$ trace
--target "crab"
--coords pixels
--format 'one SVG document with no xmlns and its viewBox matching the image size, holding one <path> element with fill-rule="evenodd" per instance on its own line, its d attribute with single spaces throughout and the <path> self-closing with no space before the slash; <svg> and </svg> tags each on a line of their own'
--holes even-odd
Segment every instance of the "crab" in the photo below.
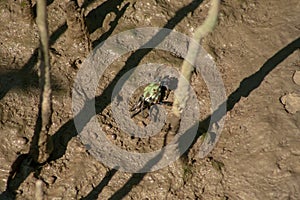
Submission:
<svg viewBox="0 0 300 200">
<path fill-rule="evenodd" d="M 163 80 L 158 82 L 153 82 L 149 84 L 144 88 L 143 93 L 139 98 L 139 100 L 134 104 L 130 110 L 130 112 L 133 112 L 132 117 L 141 112 L 144 118 L 146 117 L 144 112 L 145 108 L 150 109 L 151 106 L 157 104 L 162 104 L 165 99 L 167 99 L 170 92 L 170 90 Z"/>
</svg>

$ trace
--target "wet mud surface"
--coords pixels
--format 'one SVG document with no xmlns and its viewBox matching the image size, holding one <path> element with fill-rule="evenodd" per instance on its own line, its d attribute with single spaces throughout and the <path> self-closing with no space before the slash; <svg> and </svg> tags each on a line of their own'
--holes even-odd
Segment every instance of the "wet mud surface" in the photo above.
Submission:
<svg viewBox="0 0 300 200">
<path fill-rule="evenodd" d="M 214 149 L 204 158 L 199 158 L 199 149 L 207 128 L 211 109 L 210 94 L 201 74 L 193 74 L 192 85 L 200 103 L 200 122 L 197 138 L 184 156 L 168 166 L 153 172 L 132 174 L 108 168 L 90 154 L 80 140 L 74 122 L 72 110 L 72 92 L 74 80 L 81 65 L 91 50 L 111 36 L 136 27 L 162 27 L 175 30 L 189 36 L 204 20 L 210 5 L 209 1 L 183 1 L 149 0 L 142 1 L 126 0 L 105 1 L 99 0 L 78 1 L 78 5 L 61 1 L 48 1 L 48 17 L 50 36 L 52 75 L 53 105 L 52 124 L 50 131 L 54 144 L 54 150 L 47 162 L 41 165 L 32 162 L 28 155 L 37 120 L 39 99 L 38 60 L 39 37 L 35 19 L 35 13 L 30 11 L 26 1 L 16 1 L 2 0 L 0 4 L 0 144 L 0 199 L 33 199 L 35 194 L 35 184 L 38 179 L 43 180 L 42 188 L 47 199 L 231 199 L 300 199 L 300 87 L 299 83 L 300 59 L 300 4 L 298 0 L 284 1 L 261 1 L 225 0 L 221 2 L 219 21 L 214 31 L 202 40 L 201 45 L 214 59 L 223 79 L 227 95 L 227 109 L 225 126 L 218 142 Z M 159 63 L 179 69 L 182 62 L 182 57 L 164 51 L 151 49 L 127 53 L 115 61 L 100 79 L 96 94 L 96 117 L 110 142 L 121 149 L 133 152 L 150 152 L 161 148 L 165 143 L 165 131 L 149 138 L 132 137 L 121 130 L 112 115 L 110 96 L 119 77 L 125 73 L 124 69 L 130 69 L 138 65 L 149 63 Z M 133 119 L 138 126 L 143 127 L 150 123 L 149 119 L 137 114 Z M 167 112 L 171 110 L 170 105 L 163 105 Z M 138 96 L 138 90 L 132 100 L 131 105 Z M 31 6 L 35 7 L 35 0 Z"/>
</svg>

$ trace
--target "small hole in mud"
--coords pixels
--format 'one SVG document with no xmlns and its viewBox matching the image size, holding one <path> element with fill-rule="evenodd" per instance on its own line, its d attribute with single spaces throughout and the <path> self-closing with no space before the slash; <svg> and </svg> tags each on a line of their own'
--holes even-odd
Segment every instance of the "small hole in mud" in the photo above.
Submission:
<svg viewBox="0 0 300 200">
<path fill-rule="evenodd" d="M 117 139 L 117 135 L 116 134 L 112 134 L 111 137 L 112 140 L 116 140 Z"/>
</svg>

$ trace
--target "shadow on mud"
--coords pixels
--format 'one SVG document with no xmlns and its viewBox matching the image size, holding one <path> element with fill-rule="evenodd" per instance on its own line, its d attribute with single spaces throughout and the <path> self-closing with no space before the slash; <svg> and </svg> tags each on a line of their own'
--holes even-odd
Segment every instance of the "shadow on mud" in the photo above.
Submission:
<svg viewBox="0 0 300 200">
<path fill-rule="evenodd" d="M 124 0 L 116 0 L 114 1 L 106 1 L 100 5 L 96 8 L 89 12 L 87 16 L 86 17 L 86 25 L 89 33 L 92 33 L 99 28 L 100 28 L 103 26 L 105 18 L 107 15 L 107 14 L 112 12 L 116 14 L 120 12 L 117 7 L 121 5 L 123 1 Z M 83 6 L 87 7 L 86 6 L 85 3 Z"/>
<path fill-rule="evenodd" d="M 36 49 L 31 57 L 24 66 L 20 70 L 12 72 L 8 72 L 0 74 L 0 100 L 6 95 L 8 91 L 9 91 L 13 88 L 20 87 L 26 88 L 27 87 L 38 87 L 38 78 L 37 74 L 32 72 L 33 69 L 38 60 L 38 49 Z M 24 82 L 26 83 L 24 86 Z M 12 65 L 13 63 L 9 64 Z"/>
<path fill-rule="evenodd" d="M 222 103 L 225 104 L 227 108 L 227 112 L 232 110 L 242 97 L 248 97 L 251 93 L 253 91 L 258 88 L 263 81 L 266 76 L 279 64 L 300 47 L 300 37 L 283 48 L 274 55 L 264 63 L 262 67 L 257 72 L 246 78 L 241 81 L 240 85 L 234 92 L 230 94 L 226 102 Z M 145 172 L 141 174 L 137 173 L 132 175 L 130 179 L 126 182 L 122 188 L 121 188 L 112 195 L 110 199 L 113 200 L 121 199 L 129 193 L 134 186 L 140 183 L 146 174 Z M 210 116 L 205 119 L 201 121 L 198 129 L 197 135 L 194 140 L 193 143 L 186 152 L 183 152 L 179 149 L 180 152 L 187 155 L 189 150 L 190 150 L 201 135 L 205 133 L 208 129 L 209 122 L 210 120 Z M 184 134 L 180 137 L 188 137 L 188 134 Z M 215 111 L 215 112 L 219 112 L 219 109 Z M 185 139 L 180 139 L 181 142 Z M 222 117 L 224 116 L 216 115 L 218 116 Z M 179 147 L 184 145 L 178 145 Z M 95 197 L 97 197 L 94 192 Z"/>
<path fill-rule="evenodd" d="M 41 169 L 45 163 L 40 164 L 33 162 L 33 158 L 38 156 L 38 148 L 37 143 L 41 126 L 40 113 L 37 119 L 29 153 L 19 155 L 12 165 L 7 182 L 6 190 L 0 195 L 0 199 L 16 199 L 16 192 L 19 187 L 32 172 L 38 178 Z M 37 48 L 24 66 L 19 70 L 15 72 L 9 72 L 0 74 L 0 81 L 1 85 L 0 92 L 0 100 L 13 88 L 20 87 L 25 89 L 30 87 L 39 88 L 39 79 L 37 73 L 33 71 L 34 67 L 38 61 L 38 53 L 39 49 Z M 118 24 L 118 20 L 121 18 L 129 4 L 127 4 L 119 11 L 116 7 L 124 1 L 122 0 L 106 2 L 116 2 L 112 5 L 111 3 L 107 4 L 108 11 L 96 8 L 96 12 L 101 12 L 104 18 L 110 11 L 115 11 L 117 16 L 115 20 L 109 25 L 111 25 L 110 29 L 94 42 L 97 44 L 108 38 Z M 62 34 L 64 34 L 68 28 L 67 23 L 65 23 L 51 34 L 49 41 L 49 46 L 53 45 Z M 71 137 L 67 141 L 63 142 L 64 146 L 55 146 L 56 149 L 62 147 L 63 150 L 60 152 L 65 152 L 65 146 L 71 138 L 77 135 L 76 130 L 69 127 L 74 127 L 73 120 L 71 120 L 63 126 L 65 129 L 65 135 L 69 132 Z M 106 178 L 103 179 L 102 184 L 99 184 L 99 187 L 96 187 L 93 193 L 100 192 L 105 185 L 105 180 L 109 180 L 110 178 L 115 173 L 112 169 L 112 173 L 108 174 Z M 52 90 L 55 91 L 60 89 L 60 87 L 55 80 L 52 80 Z M 87 6 L 94 1 L 84 1 L 83 7 Z M 36 18 L 36 4 L 33 7 L 33 17 Z M 53 4 L 53 0 L 48 0 L 47 5 Z M 87 20 L 94 21 L 91 18 Z M 29 77 L 28 80 L 23 77 Z M 96 13 L 94 10 L 90 12 Z M 108 6 L 115 6 L 113 8 Z"/>
<path fill-rule="evenodd" d="M 296 50 L 300 47 L 300 38 L 298 38 L 279 51 L 269 59 L 265 63 L 256 73 L 242 80 L 239 87 L 234 92 L 230 94 L 226 102 L 222 103 L 227 106 L 227 111 L 232 110 L 242 97 L 246 97 L 261 84 L 265 77 L 280 63 Z M 36 164 L 32 164 L 30 157 L 35 155 L 24 154 L 19 156 L 12 166 L 10 176 L 7 182 L 7 188 L 5 192 L 0 195 L 0 199 L 8 199 L 8 197 L 14 200 L 16 196 L 15 192 L 31 172 L 38 172 L 38 167 L 43 167 Z M 127 60 L 122 70 L 118 73 L 114 79 L 103 92 L 102 95 L 95 97 L 96 107 L 96 112 L 99 113 L 110 103 L 110 98 L 105 97 L 110 96 L 119 78 L 131 69 L 137 66 L 142 58 L 152 51 L 152 49 L 141 49 L 134 52 Z M 68 143 L 71 139 L 77 135 L 77 131 L 79 132 L 82 130 L 76 130 L 73 119 L 71 119 L 60 128 L 52 137 L 54 145 L 54 149 L 48 161 L 54 161 L 60 158 L 65 154 Z M 168 21 L 164 28 L 172 29 L 190 12 L 196 9 L 203 1 L 193 1 L 192 3 L 178 10 L 173 18 Z M 141 174 L 133 174 L 126 184 L 112 195 L 110 199 L 120 199 L 128 194 L 134 186 L 141 182 L 146 173 Z M 103 189 L 109 182 L 116 172 L 117 170 L 113 169 L 107 173 L 103 179 L 87 196 L 81 199 L 96 199 Z M 207 131 L 210 117 L 200 122 L 200 124 L 197 135 L 189 149 L 191 149 L 199 137 Z M 37 56 L 38 49 L 36 49 L 31 57 L 21 70 L 22 70 L 28 73 L 38 61 Z M 119 12 L 120 16 L 116 18 L 116 24 L 111 26 L 112 30 L 109 30 L 105 36 L 101 36 L 97 44 L 108 38 L 116 26 L 119 19 L 121 17 L 128 5 L 125 5 Z M 52 34 L 50 41 L 50 45 L 67 30 L 67 25 L 65 24 Z M 159 32 L 149 42 L 158 45 L 166 36 Z M 3 92 L 3 96 L 1 92 L 0 99 L 8 92 L 10 88 Z M 154 159 L 159 160 L 162 155 L 161 153 Z M 83 5 L 85 6 L 92 1 L 85 1 Z M 83 108 L 79 114 L 85 112 L 85 108 Z M 184 134 L 180 137 L 187 137 L 187 134 Z M 95 28 L 91 26 L 90 32 Z M 110 8 L 109 12 L 115 10 Z M 116 6 L 121 1 L 117 1 Z M 104 16 L 108 13 L 100 15 Z M 90 119 L 86 119 L 87 123 Z"/>
<path fill-rule="evenodd" d="M 83 198 L 80 199 L 82 200 L 92 200 L 97 199 L 98 195 L 102 192 L 103 188 L 107 185 L 117 171 L 116 169 L 112 169 L 108 171 L 105 176 L 102 180 L 88 195 Z"/>
<path fill-rule="evenodd" d="M 38 60 L 38 53 L 39 49 L 37 47 L 34 51 L 34 52 L 25 65 L 19 70 L 15 72 L 9 72 L 1 74 L 0 75 L 0 100 L 5 97 L 5 96 L 10 90 L 14 88 L 19 88 L 17 87 L 24 89 L 32 87 L 34 88 L 38 88 L 39 86 L 39 82 L 37 72 L 33 71 L 35 65 L 37 64 Z M 67 30 L 67 25 L 65 24 L 60 27 L 51 35 L 49 44 L 50 46 L 54 44 L 57 39 Z M 56 82 L 56 81 L 52 79 L 52 87 L 53 91 L 57 90 L 58 89 L 62 87 Z"/>
<path fill-rule="evenodd" d="M 103 111 L 105 107 L 107 107 L 110 102 L 110 98 L 105 98 L 111 96 L 114 88 L 120 77 L 122 77 L 125 73 L 139 65 L 140 60 L 153 50 L 151 49 L 140 49 L 135 51 L 127 60 L 124 67 L 122 69 L 115 77 L 111 82 L 107 88 L 103 91 L 101 95 L 96 97 L 95 100 L 96 113 L 99 113 Z M 81 130 L 76 130 L 73 119 L 62 126 L 53 136 L 53 140 L 55 145 L 53 153 L 49 160 L 50 161 L 58 159 L 64 155 L 67 147 L 67 145 L 71 138 L 77 135 L 77 131 L 81 133 Z M 203 1 L 193 1 L 192 3 L 178 10 L 173 18 L 168 21 L 164 28 L 172 29 L 189 13 L 195 10 Z M 142 180 L 146 173 L 140 174 L 133 174 L 132 176 L 123 187 L 116 192 L 110 199 L 120 199 L 130 192 L 133 186 L 138 184 Z M 158 32 L 152 39 L 145 44 L 146 47 L 148 43 L 149 44 L 159 44 L 168 36 L 162 32 Z M 98 196 L 101 191 L 99 188 L 102 188 L 103 182 L 102 180 L 95 189 L 91 191 L 89 195 L 82 199 L 89 199 L 86 197 L 93 195 L 93 199 Z M 86 110 L 86 106 L 79 112 L 78 116 L 79 115 L 87 113 Z M 86 119 L 86 123 L 89 121 L 91 116 Z M 159 160 L 160 158 L 156 157 L 152 160 Z M 162 157 L 162 154 L 157 155 Z M 89 101 L 85 104 L 88 105 Z M 107 183 L 110 181 L 104 181 Z M 149 168 L 149 165 L 146 166 Z M 98 193 L 95 191 L 98 190 Z"/>
<path fill-rule="evenodd" d="M 119 19 L 123 16 L 126 10 L 129 5 L 129 3 L 125 4 L 121 9 L 122 10 L 118 10 L 114 11 L 116 15 L 115 19 L 111 22 L 109 23 L 110 25 L 110 27 L 108 31 L 102 34 L 99 38 L 92 42 L 92 46 L 95 47 L 101 43 L 101 42 L 106 40 L 112 33 L 118 24 Z M 93 21 L 92 19 L 91 21 Z"/>
</svg>

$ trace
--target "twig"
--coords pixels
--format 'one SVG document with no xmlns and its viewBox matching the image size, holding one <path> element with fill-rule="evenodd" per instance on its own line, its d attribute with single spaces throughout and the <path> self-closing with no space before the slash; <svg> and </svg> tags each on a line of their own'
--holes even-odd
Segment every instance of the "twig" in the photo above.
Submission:
<svg viewBox="0 0 300 200">
<path fill-rule="evenodd" d="M 182 76 L 180 76 L 178 84 L 178 88 L 175 90 L 175 94 L 173 106 L 172 108 L 173 114 L 176 118 L 180 119 L 180 116 L 182 112 L 186 105 L 186 103 L 189 97 L 189 87 L 191 79 L 192 71 L 193 73 L 194 69 L 193 65 L 196 59 L 199 50 L 199 46 L 198 44 L 203 37 L 214 29 L 215 26 L 217 21 L 218 12 L 219 8 L 220 0 L 212 0 L 212 4 L 208 14 L 208 16 L 202 25 L 196 29 L 193 38 L 196 42 L 191 42 L 188 51 L 186 59 L 183 61 L 181 73 Z M 193 63 L 191 63 L 187 61 L 191 61 Z"/>
<path fill-rule="evenodd" d="M 48 158 L 51 151 L 50 147 L 49 134 L 48 132 L 51 124 L 52 105 L 51 100 L 51 93 L 50 72 L 50 68 L 49 45 L 49 41 L 47 19 L 46 0 L 37 0 L 37 20 L 36 20 L 39 31 L 40 39 L 40 81 L 41 91 L 40 102 L 41 124 L 41 130 L 39 135 L 38 144 L 38 157 L 36 161 L 40 163 L 45 162 Z"/>
</svg>

